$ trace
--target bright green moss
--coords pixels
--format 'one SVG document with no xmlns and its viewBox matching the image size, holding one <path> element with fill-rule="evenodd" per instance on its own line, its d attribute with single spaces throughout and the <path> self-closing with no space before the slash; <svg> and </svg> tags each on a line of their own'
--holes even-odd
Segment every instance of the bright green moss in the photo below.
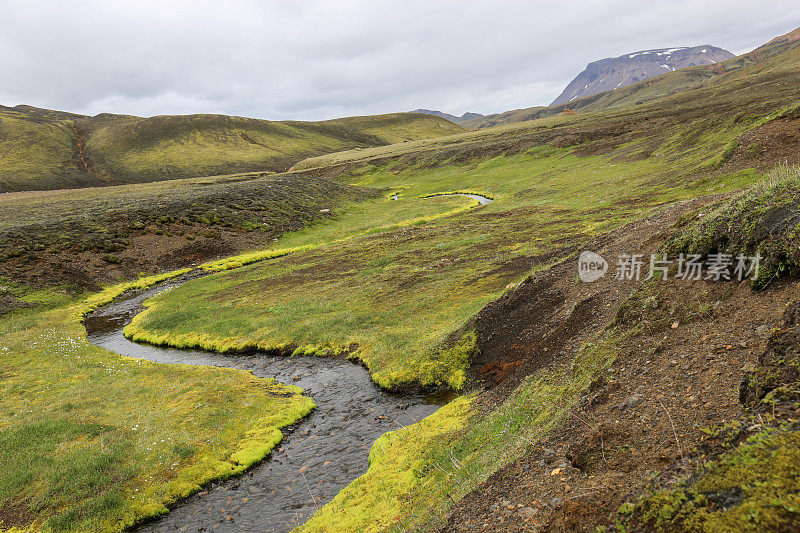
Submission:
<svg viewBox="0 0 800 533">
<path fill-rule="evenodd" d="M 148 288 L 167 280 L 175 278 L 192 271 L 191 267 L 161 274 L 144 277 L 134 281 L 120 283 L 109 287 L 98 293 L 94 294 L 77 304 L 73 306 L 75 316 L 78 321 L 82 322 L 84 316 L 92 311 L 109 303 L 121 295 L 129 291 L 136 291 Z"/>
<path fill-rule="evenodd" d="M 166 513 L 168 505 L 199 490 L 205 483 L 237 474 L 264 458 L 282 438 L 281 428 L 298 421 L 312 410 L 315 404 L 299 388 L 261 379 L 245 372 L 208 367 L 164 365 L 125 358 L 90 345 L 80 322 L 84 315 L 129 290 L 141 289 L 182 274 L 185 270 L 119 284 L 78 302 L 51 289 L 29 293 L 23 297 L 39 304 L 35 308 L 18 310 L 0 318 L 0 464 L 0 504 L 9 505 L 21 501 L 30 517 L 16 529 L 67 531 L 121 531 L 153 516 Z"/>
<path fill-rule="evenodd" d="M 308 522 L 295 531 L 301 532 L 328 532 L 351 531 L 372 532 L 385 531 L 402 523 L 402 519 L 413 511 L 420 502 L 407 499 L 412 493 L 416 495 L 425 494 L 437 483 L 435 451 L 447 446 L 465 426 L 471 415 L 470 405 L 474 397 L 462 397 L 451 402 L 432 415 L 411 426 L 384 434 L 373 445 L 370 452 L 368 471 L 345 488 L 329 503 L 316 512 Z"/>
<path fill-rule="evenodd" d="M 789 525 L 800 523 L 800 432 L 795 428 L 772 428 L 758 432 L 715 461 L 708 462 L 688 481 L 673 489 L 654 492 L 645 496 L 620 518 L 620 524 L 630 526 L 639 525 L 658 531 L 685 531 L 713 533 L 723 531 L 776 531 Z"/>
</svg>

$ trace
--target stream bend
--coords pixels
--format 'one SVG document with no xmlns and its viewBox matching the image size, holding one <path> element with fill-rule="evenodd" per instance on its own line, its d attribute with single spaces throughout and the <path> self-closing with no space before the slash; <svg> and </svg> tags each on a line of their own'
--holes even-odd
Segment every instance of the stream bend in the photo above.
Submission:
<svg viewBox="0 0 800 533">
<path fill-rule="evenodd" d="M 258 532 L 286 532 L 303 523 L 320 507 L 331 500 L 349 482 L 366 472 L 368 453 L 374 441 L 385 432 L 411 424 L 435 412 L 445 399 L 435 396 L 389 394 L 375 385 L 363 367 L 343 359 L 312 357 L 283 357 L 258 354 L 228 356 L 209 352 L 182 350 L 136 344 L 126 339 L 121 331 L 141 309 L 143 301 L 178 284 L 159 287 L 111 304 L 86 317 L 85 321 L 89 342 L 124 356 L 170 364 L 208 365 L 252 371 L 256 376 L 275 378 L 278 382 L 300 386 L 314 399 L 318 407 L 292 430 L 266 460 L 239 477 L 218 483 L 183 501 L 166 516 L 139 529 L 144 532 L 179 531 Z"/>
</svg>

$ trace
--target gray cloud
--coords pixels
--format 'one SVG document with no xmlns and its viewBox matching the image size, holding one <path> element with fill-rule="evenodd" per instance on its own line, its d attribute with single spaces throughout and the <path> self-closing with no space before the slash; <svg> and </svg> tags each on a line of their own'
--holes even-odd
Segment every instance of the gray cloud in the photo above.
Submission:
<svg viewBox="0 0 800 533">
<path fill-rule="evenodd" d="M 281 1 L 232 0 L 225 2 L 154 0 L 123 2 L 108 0 L 44 1 L 0 0 L 0 104 L 25 104 L 91 114 L 110 112 L 143 115 L 186 113 L 222 113 L 274 119 L 316 119 L 407 110 L 419 107 L 436 108 L 459 114 L 467 110 L 488 113 L 549 103 L 589 61 L 649 48 L 711 44 L 741 53 L 800 25 L 800 7 L 795 0 L 773 0 L 768 3 L 721 0 L 622 1 L 576 0 L 569 2 L 501 0 L 327 0 Z"/>
</svg>

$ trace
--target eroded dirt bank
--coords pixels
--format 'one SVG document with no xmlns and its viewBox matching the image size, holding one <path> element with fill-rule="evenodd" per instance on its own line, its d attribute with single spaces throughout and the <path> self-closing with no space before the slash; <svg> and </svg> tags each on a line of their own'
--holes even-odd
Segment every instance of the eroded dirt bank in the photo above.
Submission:
<svg viewBox="0 0 800 533">
<path fill-rule="evenodd" d="M 525 376 L 547 367 L 571 364 L 577 348 L 612 323 L 621 328 L 636 328 L 636 334 L 622 338 L 615 363 L 597 379 L 559 427 L 533 446 L 524 456 L 499 471 L 455 506 L 443 531 L 582 531 L 613 522 L 618 507 L 639 494 L 660 471 L 670 471 L 659 479 L 663 487 L 672 486 L 699 458 L 691 452 L 708 437 L 709 429 L 743 416 L 745 408 L 739 400 L 742 378 L 754 369 L 769 340 L 769 331 L 781 327 L 786 306 L 800 298 L 800 288 L 793 282 L 779 280 L 760 292 L 754 292 L 747 282 L 689 282 L 675 279 L 649 284 L 606 278 L 590 284 L 577 281 L 577 258 L 572 259 L 541 272 L 486 308 L 477 318 L 481 351 L 471 370 L 474 383 L 487 387 L 477 401 L 486 411 L 494 409 Z M 613 264 L 618 254 L 651 253 L 673 232 L 681 215 L 712 204 L 721 198 L 712 197 L 674 205 L 587 244 L 585 248 L 599 253 Z"/>
</svg>

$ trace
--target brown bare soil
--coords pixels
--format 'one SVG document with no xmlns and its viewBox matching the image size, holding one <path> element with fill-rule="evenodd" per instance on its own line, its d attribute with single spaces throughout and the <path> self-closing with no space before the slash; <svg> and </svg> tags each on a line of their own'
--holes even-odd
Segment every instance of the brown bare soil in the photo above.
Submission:
<svg viewBox="0 0 800 533">
<path fill-rule="evenodd" d="M 578 347 L 615 320 L 620 327 L 641 327 L 641 333 L 623 340 L 618 357 L 606 374 L 599 376 L 565 421 L 525 456 L 497 472 L 453 509 L 446 531 L 586 531 L 613 522 L 612 516 L 621 504 L 638 494 L 653 479 L 668 485 L 687 472 L 698 456 L 691 451 L 708 437 L 702 430 L 743 416 L 744 408 L 738 400 L 743 376 L 752 371 L 767 346 L 768 331 L 781 325 L 786 307 L 800 298 L 800 286 L 783 280 L 755 294 L 747 282 L 687 282 L 671 278 L 639 288 L 652 297 L 652 307 L 644 316 L 628 316 L 617 311 L 640 284 L 605 278 L 591 284 L 576 280 L 575 257 L 539 274 L 487 308 L 477 317 L 481 354 L 470 371 L 474 384 L 487 387 L 478 400 L 483 409 L 493 410 L 525 376 L 550 365 L 569 365 Z M 671 206 L 587 245 L 611 262 L 621 253 L 652 253 L 669 234 L 680 216 L 720 199 L 711 197 Z M 657 478 L 658 473 L 666 469 L 670 475 Z"/>
<path fill-rule="evenodd" d="M 770 122 L 743 135 L 739 139 L 739 144 L 725 168 L 728 171 L 754 167 L 764 169 L 775 165 L 775 161 L 784 161 L 790 164 L 800 162 L 800 118 L 783 118 Z"/>
<path fill-rule="evenodd" d="M 27 284 L 37 285 L 52 283 L 81 286 L 94 289 L 117 280 L 134 278 L 143 272 L 161 272 L 180 268 L 231 255 L 243 250 L 264 246 L 272 242 L 273 237 L 281 233 L 248 232 L 229 228 L 211 228 L 198 225 L 189 227 L 177 223 L 133 232 L 127 238 L 127 244 L 124 250 L 112 253 L 94 249 L 78 251 L 73 248 L 56 248 L 48 250 L 46 254 L 26 254 L 5 260 L 0 267 L 0 275 L 4 275 Z"/>
<path fill-rule="evenodd" d="M 540 272 L 497 301 L 486 306 L 477 317 L 476 326 L 478 330 L 480 354 L 472 363 L 471 376 L 475 385 L 489 387 L 495 403 L 505 398 L 519 383 L 522 378 L 578 346 L 612 321 L 619 307 L 639 283 L 632 281 L 618 281 L 611 278 L 617 256 L 626 253 L 651 254 L 672 231 L 677 220 L 684 214 L 719 201 L 722 196 L 716 195 L 688 201 L 662 209 L 641 220 L 590 241 L 582 248 L 598 253 L 609 262 L 609 275 L 593 283 L 580 283 L 577 278 L 576 257 Z M 484 369 L 488 364 L 493 368 L 518 362 L 518 371 L 504 379 L 499 380 L 486 375 Z M 642 279 L 648 274 L 644 268 Z"/>
<path fill-rule="evenodd" d="M 0 524 L 5 528 L 11 528 L 28 525 L 32 521 L 34 517 L 30 510 L 30 506 L 27 502 L 15 501 L 9 501 L 0 505 Z"/>
<path fill-rule="evenodd" d="M 163 272 L 235 254 L 248 249 L 264 248 L 285 232 L 298 230 L 320 218 L 336 216 L 336 206 L 344 202 L 364 200 L 381 193 L 376 190 L 349 186 L 310 176 L 275 176 L 261 174 L 191 180 L 164 184 L 136 185 L 88 190 L 8 193 L 0 197 L 0 275 L 26 285 L 66 285 L 94 289 L 117 280 L 134 278 L 143 273 Z"/>
<path fill-rule="evenodd" d="M 7 294 L 4 288 L 0 287 L 0 317 L 4 314 L 18 309 L 32 306 L 32 304 L 23 301 L 10 294 Z"/>
</svg>

